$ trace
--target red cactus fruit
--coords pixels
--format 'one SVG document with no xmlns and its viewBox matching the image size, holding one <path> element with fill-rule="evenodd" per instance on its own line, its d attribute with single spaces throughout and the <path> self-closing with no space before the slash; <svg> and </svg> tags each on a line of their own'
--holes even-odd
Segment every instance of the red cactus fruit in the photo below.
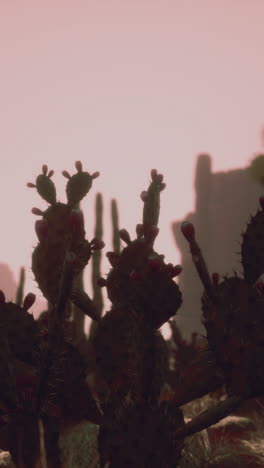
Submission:
<svg viewBox="0 0 264 468">
<path fill-rule="evenodd" d="M 28 293 L 24 299 L 23 304 L 23 308 L 24 310 L 28 310 L 34 303 L 36 299 L 36 295 L 35 294 L 30 292 L 31 293 Z"/>
<path fill-rule="evenodd" d="M 183 234 L 186 239 L 186 240 L 190 242 L 190 241 L 194 240 L 195 235 L 195 231 L 194 227 L 192 223 L 188 221 L 184 221 L 181 226 L 181 230 Z"/>
</svg>

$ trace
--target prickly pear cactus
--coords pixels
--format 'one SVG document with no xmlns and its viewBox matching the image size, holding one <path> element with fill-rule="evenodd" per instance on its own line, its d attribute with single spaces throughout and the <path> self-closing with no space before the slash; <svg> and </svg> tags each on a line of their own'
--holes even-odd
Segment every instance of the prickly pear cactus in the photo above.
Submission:
<svg viewBox="0 0 264 468">
<path fill-rule="evenodd" d="M 252 284 L 256 282 L 260 275 L 264 274 L 264 210 L 263 212 L 264 204 L 264 197 L 260 197 L 260 202 L 262 209 L 257 212 L 251 219 L 247 226 L 246 231 L 242 235 L 242 244 L 241 249 L 242 259 L 242 263 L 244 271 L 244 276 L 247 281 Z"/>
<path fill-rule="evenodd" d="M 12 302 L 6 302 L 4 295 L 0 290 L 1 295 L 0 308 L 0 323 L 1 327 L 4 332 L 9 344 L 13 356 L 23 361 L 30 363 L 34 362 L 33 350 L 37 343 L 38 339 L 38 330 L 37 325 L 32 315 L 28 312 L 28 308 L 35 302 L 35 294 L 29 293 L 25 298 L 22 307 Z"/>
<path fill-rule="evenodd" d="M 47 166 L 43 165 L 41 174 L 36 178 L 36 184 L 29 183 L 28 187 L 35 187 L 42 198 L 46 200 L 50 205 L 44 212 L 34 207 L 32 211 L 34 214 L 43 216 L 41 220 L 36 221 L 35 227 L 39 242 L 35 248 L 32 255 L 32 270 L 39 287 L 43 294 L 50 303 L 54 305 L 58 297 L 62 274 L 64 260 L 67 252 L 71 254 L 74 262 L 74 277 L 76 278 L 87 264 L 91 256 L 93 249 L 98 248 L 94 239 L 90 243 L 85 239 L 85 235 L 83 215 L 81 211 L 75 209 L 80 200 L 87 194 L 91 187 L 93 179 L 98 177 L 99 173 L 95 173 L 91 175 L 87 172 L 83 172 L 81 162 L 77 161 L 75 165 L 78 172 L 72 176 L 66 171 L 61 172 L 68 180 L 66 188 L 67 200 L 67 205 L 56 200 L 56 190 L 54 184 L 51 179 L 54 171 L 49 171 Z M 90 315 L 89 310 L 91 303 L 87 297 L 85 298 L 75 293 L 75 298 L 78 306 L 82 308 L 84 312 Z"/>
<path fill-rule="evenodd" d="M 125 228 L 119 231 L 120 237 L 126 245 L 119 254 L 115 252 L 108 252 L 107 256 L 112 267 L 106 279 L 100 278 L 99 285 L 106 286 L 108 295 L 113 307 L 103 317 L 98 324 L 93 339 L 98 374 L 100 379 L 105 382 L 108 390 L 105 399 L 100 401 L 105 417 L 105 422 L 100 428 L 99 439 L 101 466 L 110 461 L 110 466 L 164 466 L 160 464 L 155 465 L 155 457 L 158 457 L 158 451 L 152 450 L 156 442 L 157 434 L 153 433 L 154 424 L 165 424 L 164 420 L 165 416 L 159 406 L 159 398 L 169 370 L 169 361 L 167 345 L 158 329 L 171 317 L 175 315 L 181 304 L 181 293 L 178 286 L 172 279 L 182 271 L 179 265 L 166 264 L 163 256 L 154 251 L 153 245 L 159 231 L 157 226 L 159 214 L 160 193 L 165 187 L 162 175 L 153 170 L 150 175 L 152 179 L 149 189 L 140 195 L 144 203 L 143 214 L 143 224 L 139 224 L 136 229 L 137 237 L 133 242 Z M 168 440 L 174 447 L 174 456 L 180 457 L 180 448 L 172 444 L 172 434 L 167 434 Z M 178 427 L 179 422 L 174 423 Z"/>
<path fill-rule="evenodd" d="M 165 264 L 163 255 L 159 255 L 153 248 L 154 241 L 158 234 L 159 230 L 157 226 L 159 214 L 160 198 L 160 193 L 165 187 L 162 175 L 153 170 L 151 173 L 152 179 L 148 191 L 142 192 L 141 197 L 144 203 L 143 214 L 143 224 L 136 225 L 137 237 L 133 242 L 125 229 L 120 230 L 120 237 L 127 245 L 122 251 L 120 255 L 114 252 L 108 252 L 107 255 L 112 267 L 106 279 L 106 284 L 108 296 L 113 304 L 129 304 L 139 315 L 143 315 L 148 325 L 154 329 L 158 329 L 170 318 L 175 315 L 181 304 L 182 300 L 182 296 L 177 284 L 172 279 L 182 271 L 180 265 Z"/>
<path fill-rule="evenodd" d="M 182 224 L 182 232 L 189 243 L 192 256 L 195 266 L 205 289 L 202 299 L 203 322 L 207 332 L 207 338 L 209 346 L 215 358 L 216 365 L 220 368 L 225 378 L 228 393 L 232 395 L 241 395 L 246 398 L 251 398 L 263 394 L 264 390 L 263 365 L 264 345 L 264 299 L 263 288 L 255 283 L 264 270 L 263 254 L 264 250 L 264 211 L 258 211 L 256 215 L 252 217 L 243 236 L 241 252 L 244 278 L 237 275 L 230 277 L 225 276 L 221 282 L 216 272 L 210 277 L 200 249 L 195 239 L 194 226 L 190 223 L 186 222 Z M 262 208 L 264 205 L 262 196 L 260 201 Z"/>
<path fill-rule="evenodd" d="M 255 396 L 263 394 L 264 386 L 263 368 L 264 342 L 264 317 L 263 313 L 264 303 L 264 298 L 258 289 L 253 287 L 242 278 L 236 276 L 226 278 L 215 287 L 215 296 L 213 301 L 205 294 L 202 300 L 203 322 L 207 331 L 207 336 L 208 342 L 215 355 L 217 365 L 221 368 L 224 374 L 228 389 L 229 394 L 242 394 L 248 397 Z"/>
<path fill-rule="evenodd" d="M 21 307 L 11 302 L 6 302 L 4 293 L 0 289 L 0 373 L 1 381 L 0 400 L 6 404 L 8 408 L 13 408 L 17 403 L 18 394 L 17 390 L 16 367 L 15 360 L 22 361 L 28 364 L 35 364 L 36 360 L 36 355 L 38 343 L 38 329 L 33 317 L 28 311 L 35 300 L 35 295 L 31 293 L 27 294 Z"/>
</svg>

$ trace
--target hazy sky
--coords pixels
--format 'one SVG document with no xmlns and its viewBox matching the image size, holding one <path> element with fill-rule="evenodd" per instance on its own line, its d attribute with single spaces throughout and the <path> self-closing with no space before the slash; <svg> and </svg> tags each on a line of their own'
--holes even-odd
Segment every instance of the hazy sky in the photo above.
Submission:
<svg viewBox="0 0 264 468">
<path fill-rule="evenodd" d="M 246 166 L 253 153 L 261 149 L 260 135 L 264 120 L 264 66 L 263 55 L 264 33 L 264 2 L 260 0 L 70 0 L 47 0 L 40 2 L 33 0 L 0 0 L 0 174 L 1 228 L 0 261 L 10 264 L 17 279 L 20 266 L 25 265 L 27 272 L 26 290 L 42 295 L 35 287 L 30 269 L 32 247 L 37 243 L 34 228 L 36 217 L 30 213 L 33 205 L 43 209 L 47 206 L 35 191 L 26 187 L 28 181 L 34 182 L 44 163 L 55 170 L 54 179 L 61 201 L 66 201 L 64 189 L 67 180 L 60 174 L 64 168 L 73 173 L 75 160 L 82 160 L 85 169 L 91 172 L 99 170 L 101 174 L 82 206 L 86 215 L 87 237 L 92 238 L 94 224 L 93 207 L 95 192 L 104 192 L 106 251 L 111 249 L 109 208 L 111 197 L 117 197 L 120 210 L 120 224 L 134 236 L 135 225 L 141 221 L 142 205 L 139 195 L 148 185 L 150 169 L 155 167 L 163 173 L 167 188 L 162 194 L 160 226 L 161 233 L 156 244 L 158 252 L 166 254 L 166 260 L 177 264 L 180 259 L 171 234 L 171 222 L 182 218 L 194 208 L 193 173 L 198 152 L 208 152 L 213 156 L 213 171 Z M 106 261 L 103 269 L 106 274 L 109 268 Z M 87 269 L 87 290 L 90 270 Z"/>
</svg>

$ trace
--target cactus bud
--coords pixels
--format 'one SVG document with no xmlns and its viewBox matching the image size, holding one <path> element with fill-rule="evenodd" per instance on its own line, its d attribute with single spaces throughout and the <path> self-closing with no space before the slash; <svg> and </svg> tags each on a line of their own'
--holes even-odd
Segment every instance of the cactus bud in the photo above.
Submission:
<svg viewBox="0 0 264 468">
<path fill-rule="evenodd" d="M 215 272 L 212 274 L 212 281 L 214 286 L 217 286 L 219 282 L 219 274 Z"/>
<path fill-rule="evenodd" d="M 145 202 L 147 201 L 148 197 L 148 192 L 146 191 L 142 191 L 140 196 L 142 201 Z"/>
<path fill-rule="evenodd" d="M 163 174 L 157 174 L 156 178 L 155 179 L 156 182 L 161 184 L 163 180 L 163 176 L 164 178 Z"/>
<path fill-rule="evenodd" d="M 132 270 L 130 273 L 129 277 L 131 277 L 129 278 L 136 281 L 140 281 L 142 278 L 142 277 L 141 273 L 135 270 Z"/>
<path fill-rule="evenodd" d="M 131 239 L 129 234 L 127 230 L 126 229 L 122 229 L 119 231 L 119 235 L 122 240 L 127 244 L 130 244 L 131 243 Z"/>
<path fill-rule="evenodd" d="M 63 169 L 62 174 L 65 178 L 70 179 L 71 177 L 68 171 L 64 170 Z"/>
<path fill-rule="evenodd" d="M 43 211 L 38 208 L 34 207 L 33 207 L 31 211 L 34 215 L 38 215 L 42 216 L 43 215 Z"/>
<path fill-rule="evenodd" d="M 36 188 L 36 184 L 29 182 L 27 183 L 27 187 L 34 188 Z"/>
<path fill-rule="evenodd" d="M 195 235 L 195 231 L 194 227 L 192 223 L 188 221 L 184 221 L 181 226 L 181 231 L 184 236 L 188 242 L 194 240 Z"/>
<path fill-rule="evenodd" d="M 28 310 L 34 303 L 36 299 L 36 295 L 32 293 L 28 293 L 24 299 L 23 304 L 23 308 L 24 310 Z"/>
<path fill-rule="evenodd" d="M 95 237 L 95 239 L 94 237 L 90 243 L 90 247 L 91 245 L 92 250 L 100 250 L 105 247 L 105 244 L 103 240 L 102 242 L 102 240 Z"/>
<path fill-rule="evenodd" d="M 151 178 L 153 182 L 156 178 L 158 174 L 158 173 L 157 169 L 152 169 L 151 172 Z"/>
<path fill-rule="evenodd" d="M 262 210 L 264 210 L 264 196 L 260 196 L 259 198 L 259 202 L 261 206 Z"/>
<path fill-rule="evenodd" d="M 105 278 L 101 277 L 97 280 L 97 285 L 100 287 L 105 287 L 107 284 L 107 282 Z"/>
<path fill-rule="evenodd" d="M 48 178 L 51 178 L 53 176 L 54 172 L 54 170 L 50 170 L 47 175 Z"/>
<path fill-rule="evenodd" d="M 263 295 L 264 295 L 264 282 L 260 281 L 256 283 L 255 286 L 255 287 L 260 294 Z"/>
<path fill-rule="evenodd" d="M 94 172 L 92 175 L 91 173 L 91 178 L 94 179 L 99 177 L 100 176 L 100 172 L 98 171 Z"/>
<path fill-rule="evenodd" d="M 75 252 L 69 251 L 68 251 L 65 256 L 65 262 L 70 265 L 74 265 L 76 262 L 77 258 L 76 254 L 73 253 Z"/>
<path fill-rule="evenodd" d="M 155 255 L 150 255 L 148 258 L 148 264 L 149 268 L 153 271 L 157 271 L 161 270 L 162 266 L 162 262 L 160 258 Z"/>
<path fill-rule="evenodd" d="M 182 271 L 182 266 L 178 264 L 174 266 L 173 267 L 169 273 L 170 277 L 173 278 L 179 275 Z"/>
<path fill-rule="evenodd" d="M 5 302 L 5 295 L 3 291 L 1 289 L 0 292 L 0 304 L 4 304 Z"/>
<path fill-rule="evenodd" d="M 47 238 L 48 234 L 48 224 L 46 220 L 44 219 L 40 219 L 42 220 L 37 220 L 35 223 L 35 231 L 40 242 Z"/>
<path fill-rule="evenodd" d="M 75 166 L 78 172 L 82 172 L 82 168 L 83 168 L 81 161 L 76 161 L 75 164 Z"/>
<path fill-rule="evenodd" d="M 47 175 L 48 171 L 48 167 L 46 164 L 42 166 L 42 173 L 45 175 Z"/>
</svg>

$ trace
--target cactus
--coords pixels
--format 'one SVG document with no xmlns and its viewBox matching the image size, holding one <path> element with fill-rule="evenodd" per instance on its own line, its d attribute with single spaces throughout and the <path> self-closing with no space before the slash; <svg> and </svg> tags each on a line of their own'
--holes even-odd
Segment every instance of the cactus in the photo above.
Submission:
<svg viewBox="0 0 264 468">
<path fill-rule="evenodd" d="M 118 254 L 120 253 L 120 246 L 119 225 L 119 219 L 118 208 L 116 199 L 112 199 L 111 202 L 111 208 L 112 228 L 112 241 L 113 251 Z"/>
<path fill-rule="evenodd" d="M 264 325 L 263 312 L 263 288 L 256 285 L 256 281 L 263 272 L 262 262 L 263 238 L 263 211 L 258 211 L 256 215 L 252 218 L 243 237 L 241 249 L 242 261 L 244 272 L 244 277 L 240 277 L 236 272 L 233 277 L 224 276 L 221 282 L 218 275 L 214 274 L 210 277 L 201 251 L 196 241 L 194 226 L 190 223 L 183 223 L 182 232 L 189 243 L 192 256 L 197 271 L 205 289 L 202 299 L 203 322 L 206 329 L 209 348 L 212 352 L 217 366 L 223 375 L 229 395 L 251 398 L 261 395 L 264 391 L 264 382 L 262 374 L 263 364 L 264 339 L 263 330 Z M 262 206 L 262 196 L 259 202 Z M 259 260 L 257 256 L 257 250 L 259 254 Z"/>
<path fill-rule="evenodd" d="M 25 277 L 25 269 L 23 266 L 20 271 L 19 285 L 18 286 L 16 294 L 16 304 L 19 306 L 23 305 L 22 304 L 24 291 Z"/>
<path fill-rule="evenodd" d="M 164 256 L 155 250 L 154 245 L 159 232 L 160 194 L 165 187 L 162 174 L 153 168 L 149 188 L 142 192 L 143 210 L 142 223 L 136 226 L 136 237 L 132 240 L 127 230 L 118 228 L 118 215 L 116 201 L 112 206 L 114 241 L 113 250 L 106 254 L 111 266 L 107 278 L 100 278 L 100 269 L 102 241 L 102 195 L 97 193 L 95 237 L 89 242 L 85 239 L 84 220 L 79 204 L 88 192 L 97 173 L 91 175 L 83 170 L 79 160 L 75 165 L 77 172 L 72 177 L 66 170 L 62 173 L 68 180 L 66 189 L 67 205 L 56 200 L 56 188 L 51 180 L 53 174 L 45 164 L 35 184 L 29 183 L 50 206 L 44 211 L 34 208 L 32 212 L 43 217 L 34 224 L 39 241 L 32 254 L 32 268 L 39 286 L 50 305 L 37 322 L 28 310 L 34 305 L 35 295 L 29 292 L 23 300 L 23 268 L 15 303 L 6 302 L 4 293 L 0 290 L 0 375 L 2 379 L 0 394 L 0 420 L 2 427 L 0 434 L 0 446 L 9 451 L 17 466 L 31 468 L 45 464 L 49 468 L 59 468 L 67 455 L 61 456 L 59 449 L 63 444 L 61 436 L 66 426 L 68 434 L 87 420 L 91 425 L 91 464 L 116 468 L 120 467 L 165 468 L 179 465 L 183 450 L 185 438 L 214 424 L 232 412 L 247 399 L 264 395 L 263 367 L 264 337 L 263 309 L 264 287 L 258 280 L 263 271 L 263 197 L 259 198 L 262 210 L 252 217 L 242 237 L 241 249 L 243 276 L 236 274 L 220 278 L 217 273 L 210 274 L 197 241 L 194 226 L 188 222 L 182 224 L 182 232 L 188 242 L 195 267 L 204 287 L 202 302 L 203 321 L 206 329 L 203 346 L 199 347 L 194 336 L 191 344 L 184 343 L 177 329 L 172 327 L 174 341 L 178 349 L 174 354 L 175 368 L 170 368 L 171 351 L 160 332 L 160 327 L 175 316 L 182 303 L 182 294 L 174 279 L 181 273 L 181 266 L 165 262 Z M 88 376 L 85 360 L 72 339 L 72 325 L 69 321 L 72 303 L 75 316 L 77 307 L 97 322 L 86 350 L 94 364 L 93 373 Z M 228 393 L 225 400 L 195 417 L 185 424 L 181 406 L 212 391 L 224 387 Z M 82 282 L 84 268 L 92 259 L 94 296 L 92 300 L 84 291 Z M 102 297 L 96 285 L 105 286 L 112 305 L 102 317 Z M 76 436 L 83 447 L 84 434 L 77 431 Z"/>
<path fill-rule="evenodd" d="M 106 285 L 108 296 L 112 303 L 112 307 L 97 325 L 93 340 L 99 377 L 106 382 L 107 389 L 106 398 L 101 403 L 106 419 L 99 432 L 99 449 L 102 463 L 110 462 L 114 466 L 148 466 L 149 452 L 158 433 L 151 434 L 150 445 L 144 443 L 144 448 L 139 445 L 135 448 L 135 441 L 126 435 L 139 432 L 144 440 L 151 429 L 150 422 L 162 417 L 160 413 L 159 398 L 162 388 L 165 383 L 169 367 L 168 352 L 164 339 L 158 330 L 169 318 L 175 315 L 181 304 L 181 292 L 173 279 L 181 270 L 170 264 L 165 264 L 163 256 L 154 251 L 153 245 L 158 233 L 157 227 L 159 214 L 160 193 L 166 185 L 162 183 L 163 176 L 154 170 L 151 174 L 152 179 L 148 191 L 141 196 L 144 203 L 143 214 L 143 224 L 137 226 L 137 238 L 132 241 L 128 232 L 124 228 L 119 231 L 120 238 L 127 244 L 120 253 L 108 252 L 107 256 L 112 267 L 106 279 Z M 139 426 L 139 418 L 145 413 L 146 422 L 140 430 Z M 175 458 L 180 457 L 181 448 L 181 444 L 174 452 Z M 151 459 L 153 467 L 153 456 L 159 456 L 152 447 Z M 122 424 L 127 424 L 129 433 L 124 431 Z M 177 416 L 182 414 L 177 410 Z M 130 444 L 134 442 L 133 449 Z"/>
<path fill-rule="evenodd" d="M 46 211 L 42 212 L 39 209 L 33 208 L 32 213 L 43 216 L 42 220 L 38 220 L 35 225 L 37 235 L 39 239 L 39 243 L 35 248 L 32 255 L 32 270 L 40 289 L 48 301 L 54 306 L 59 294 L 64 259 L 67 252 L 71 253 L 74 263 L 74 273 L 72 289 L 70 295 L 70 299 L 86 314 L 94 319 L 98 319 L 97 313 L 92 303 L 86 294 L 84 298 L 84 292 L 81 294 L 76 281 L 79 275 L 87 264 L 91 256 L 94 247 L 93 242 L 89 243 L 85 238 L 83 215 L 80 210 L 76 211 L 75 207 L 91 188 L 92 180 L 97 177 L 99 173 L 90 174 L 82 171 L 82 166 L 79 160 L 76 164 L 77 173 L 71 177 L 67 171 L 63 171 L 63 174 L 68 180 L 66 188 L 68 203 L 64 204 L 60 202 L 56 202 L 56 190 L 51 178 L 53 171 L 47 172 L 48 168 L 45 164 L 42 169 L 42 174 L 37 177 L 36 185 L 29 183 L 28 186 L 37 188 L 38 193 L 51 205 Z"/>
</svg>

